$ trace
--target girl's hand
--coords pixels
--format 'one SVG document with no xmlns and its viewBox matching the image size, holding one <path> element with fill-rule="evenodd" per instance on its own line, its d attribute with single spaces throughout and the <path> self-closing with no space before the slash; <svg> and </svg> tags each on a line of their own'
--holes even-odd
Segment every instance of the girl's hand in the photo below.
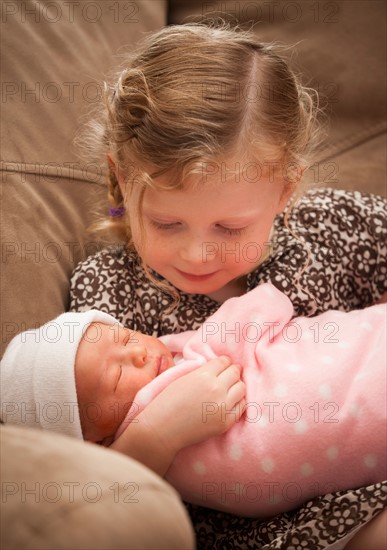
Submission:
<svg viewBox="0 0 387 550">
<path fill-rule="evenodd" d="M 211 360 L 201 367 L 174 381 L 153 400 L 128 426 L 118 439 L 112 443 L 111 448 L 123 453 L 143 463 L 160 475 L 164 476 L 178 452 L 183 448 L 223 433 L 239 420 L 245 407 L 245 384 L 240 380 L 241 370 L 239 366 L 230 364 L 230 360 L 226 356 Z"/>
<path fill-rule="evenodd" d="M 153 400 L 137 417 L 138 423 L 145 422 L 162 444 L 171 452 L 175 454 L 182 448 L 205 440 L 223 433 L 239 420 L 245 407 L 245 385 L 241 378 L 241 366 L 230 364 L 230 360 L 223 356 L 212 360 L 195 370 L 174 381 Z"/>
</svg>

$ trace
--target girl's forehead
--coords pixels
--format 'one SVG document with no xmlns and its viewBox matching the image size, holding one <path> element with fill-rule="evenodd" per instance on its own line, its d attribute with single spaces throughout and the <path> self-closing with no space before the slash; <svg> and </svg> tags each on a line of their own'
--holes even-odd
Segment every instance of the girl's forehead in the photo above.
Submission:
<svg viewBox="0 0 387 550">
<path fill-rule="evenodd" d="M 250 184 L 254 183 L 259 184 L 267 180 L 272 182 L 281 178 L 284 173 L 283 167 L 284 163 L 277 149 L 273 149 L 271 152 L 259 159 L 246 152 L 245 154 L 231 154 L 218 159 L 213 159 L 198 161 L 181 173 L 164 174 L 155 178 L 154 183 L 154 189 L 174 189 L 192 193 L 205 193 L 218 192 L 227 185 L 234 186 Z"/>
<path fill-rule="evenodd" d="M 247 212 L 257 213 L 263 207 L 270 204 L 282 190 L 283 182 L 252 171 L 251 165 L 249 174 L 242 176 L 237 172 L 233 174 L 229 173 L 225 178 L 220 177 L 217 179 L 213 178 L 208 182 L 189 183 L 182 188 L 169 190 L 154 188 L 147 188 L 144 194 L 143 203 L 143 210 L 145 214 L 183 215 L 189 212 L 199 212 L 203 217 L 212 216 L 216 218 L 235 216 Z"/>
</svg>

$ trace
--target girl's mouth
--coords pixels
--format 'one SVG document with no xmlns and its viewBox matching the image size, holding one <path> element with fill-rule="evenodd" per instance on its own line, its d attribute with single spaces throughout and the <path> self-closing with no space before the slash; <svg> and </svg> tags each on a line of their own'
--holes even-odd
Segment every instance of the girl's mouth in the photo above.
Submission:
<svg viewBox="0 0 387 550">
<path fill-rule="evenodd" d="M 178 269 L 177 270 L 178 272 L 181 276 L 190 281 L 196 282 L 205 281 L 209 279 L 214 276 L 217 273 L 215 272 L 201 275 L 189 273 L 184 272 Z"/>
</svg>

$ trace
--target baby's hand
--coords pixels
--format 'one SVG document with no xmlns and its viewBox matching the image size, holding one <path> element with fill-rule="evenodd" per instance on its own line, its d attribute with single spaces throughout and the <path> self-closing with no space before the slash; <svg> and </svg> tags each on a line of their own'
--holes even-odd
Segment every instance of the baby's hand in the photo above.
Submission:
<svg viewBox="0 0 387 550">
<path fill-rule="evenodd" d="M 174 381 L 150 403 L 139 416 L 155 429 L 158 437 L 163 444 L 176 452 L 185 447 L 205 440 L 211 437 L 222 434 L 241 418 L 245 405 L 245 383 L 240 379 L 241 373 L 240 366 L 230 364 L 230 360 L 226 357 L 221 357 L 212 360 L 201 367 Z"/>
</svg>

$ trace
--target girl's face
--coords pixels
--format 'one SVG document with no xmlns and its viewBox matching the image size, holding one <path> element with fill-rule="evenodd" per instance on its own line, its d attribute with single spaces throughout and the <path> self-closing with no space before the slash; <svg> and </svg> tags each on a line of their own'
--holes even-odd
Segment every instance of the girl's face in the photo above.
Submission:
<svg viewBox="0 0 387 550">
<path fill-rule="evenodd" d="M 132 223 L 132 234 L 134 243 L 145 263 L 179 289 L 187 293 L 204 294 L 216 298 L 235 284 L 236 280 L 254 269 L 268 254 L 270 234 L 275 216 L 283 210 L 292 192 L 284 193 L 284 180 L 276 178 L 265 168 L 257 181 L 258 168 L 253 163 L 237 164 L 220 165 L 216 174 L 208 175 L 205 182 L 197 184 L 193 176 L 183 190 L 168 190 L 146 189 L 143 204 L 143 219 L 145 232 L 141 233 L 140 225 Z M 158 181 L 166 182 L 166 176 L 161 176 Z M 132 212 L 131 220 L 137 219 Z"/>
<path fill-rule="evenodd" d="M 92 323 L 85 332 L 77 351 L 75 363 L 75 374 L 78 402 L 84 439 L 95 442 L 105 440 L 109 444 L 131 405 L 137 392 L 162 372 L 173 365 L 172 356 L 163 343 L 153 337 L 134 332 L 117 324 L 113 326 L 100 323 Z"/>
</svg>

